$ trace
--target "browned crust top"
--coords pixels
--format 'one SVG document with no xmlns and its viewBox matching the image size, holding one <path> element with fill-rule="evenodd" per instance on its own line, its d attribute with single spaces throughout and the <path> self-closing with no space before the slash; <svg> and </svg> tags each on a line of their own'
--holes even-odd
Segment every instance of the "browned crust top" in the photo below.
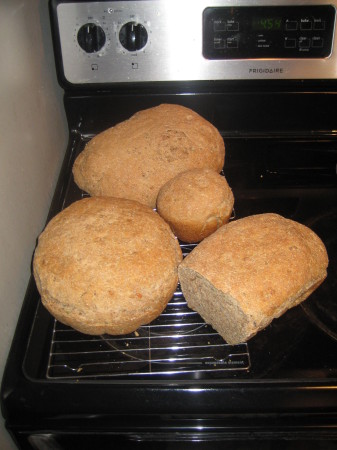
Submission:
<svg viewBox="0 0 337 450">
<path fill-rule="evenodd" d="M 198 242 L 213 232 L 229 220 L 232 212 L 234 201 L 234 196 L 224 176 L 221 175 L 212 169 L 204 168 L 200 169 L 194 169 L 183 172 L 170 180 L 160 189 L 157 200 L 157 211 L 170 225 L 172 229 L 179 238 L 187 242 Z"/>
<path fill-rule="evenodd" d="M 239 304 L 242 311 L 253 316 L 272 316 L 282 305 L 287 300 L 300 292 L 306 287 L 310 289 L 314 283 L 325 278 L 328 264 L 328 256 L 324 245 L 318 236 L 307 227 L 297 222 L 282 217 L 276 214 L 268 213 L 246 217 L 225 225 L 203 241 L 185 258 L 181 265 L 192 269 L 209 280 L 216 288 L 234 298 Z"/>
<path fill-rule="evenodd" d="M 164 217 L 173 217 L 183 218 L 187 221 L 191 220 L 199 223 L 203 223 L 210 217 L 223 215 L 223 210 L 230 214 L 232 210 L 234 201 L 233 194 L 225 178 L 213 170 L 205 168 L 206 169 L 193 169 L 179 174 L 174 178 L 167 182 L 160 190 L 157 201 L 158 212 Z"/>
<path fill-rule="evenodd" d="M 138 112 L 129 119 L 95 136 L 86 146 L 74 163 L 73 170 L 74 178 L 79 187 L 92 195 L 99 196 L 109 196 L 133 199 L 155 208 L 157 195 L 160 187 L 177 174 L 186 170 L 199 167 L 208 167 L 220 172 L 223 168 L 225 152 L 224 142 L 219 132 L 213 125 L 198 114 L 188 108 L 178 105 L 163 104 L 159 106 Z"/>
<path fill-rule="evenodd" d="M 156 213 L 146 206 L 130 200 L 96 197 L 83 199 L 74 203 L 53 218 L 40 236 L 33 263 L 34 274 L 42 299 L 50 311 L 58 316 L 74 317 L 76 321 L 82 321 L 92 325 L 136 320 L 138 315 L 152 316 L 154 311 L 160 313 L 174 291 L 177 281 L 177 267 L 182 258 L 180 247 L 169 227 Z"/>
</svg>

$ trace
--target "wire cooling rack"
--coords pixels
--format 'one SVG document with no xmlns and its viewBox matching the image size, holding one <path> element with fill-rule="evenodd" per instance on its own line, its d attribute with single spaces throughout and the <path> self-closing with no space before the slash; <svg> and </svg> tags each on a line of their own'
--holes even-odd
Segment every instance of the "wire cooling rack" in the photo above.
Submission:
<svg viewBox="0 0 337 450">
<path fill-rule="evenodd" d="M 149 325 L 142 326 L 135 332 L 127 335 L 119 336 L 104 335 L 100 336 L 91 336 L 80 333 L 66 326 L 55 320 L 50 348 L 49 359 L 47 370 L 47 379 L 76 379 L 145 376 L 159 376 L 186 375 L 198 378 L 220 373 L 247 370 L 250 366 L 248 347 L 246 343 L 233 346 L 226 343 L 196 312 L 189 309 L 178 284 L 177 290 L 161 315 Z M 184 256 L 192 249 L 193 245 L 181 245 Z"/>
</svg>

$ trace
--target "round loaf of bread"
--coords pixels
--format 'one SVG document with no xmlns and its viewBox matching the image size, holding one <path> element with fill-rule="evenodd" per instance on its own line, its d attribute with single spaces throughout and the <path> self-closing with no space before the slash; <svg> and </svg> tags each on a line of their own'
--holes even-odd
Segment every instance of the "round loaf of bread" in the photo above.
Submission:
<svg viewBox="0 0 337 450">
<path fill-rule="evenodd" d="M 219 172 L 223 169 L 225 150 L 223 139 L 217 129 L 210 123 L 195 112 L 184 106 L 169 104 L 162 105 L 138 112 L 129 119 L 97 135 L 90 141 L 76 159 L 73 168 L 74 179 L 77 185 L 92 196 L 109 196 L 136 200 L 153 208 L 155 207 L 158 192 L 162 185 L 179 173 L 189 169 L 207 167 Z"/>
<path fill-rule="evenodd" d="M 70 205 L 51 220 L 39 237 L 33 263 L 34 277 L 44 305 L 57 320 L 87 334 L 126 334 L 134 331 L 141 325 L 149 323 L 161 313 L 172 296 L 177 286 L 177 267 L 182 259 L 182 253 L 177 240 L 168 226 L 160 216 L 148 207 L 137 202 L 123 199 L 93 197 L 80 200 Z"/>
<path fill-rule="evenodd" d="M 224 224 L 228 222 L 233 209 L 234 199 L 232 191 L 224 177 L 211 169 L 194 169 L 179 174 L 168 182 L 160 189 L 157 200 L 157 211 L 170 226 L 172 230 L 179 239 L 188 243 L 198 242 L 211 234 Z"/>
</svg>

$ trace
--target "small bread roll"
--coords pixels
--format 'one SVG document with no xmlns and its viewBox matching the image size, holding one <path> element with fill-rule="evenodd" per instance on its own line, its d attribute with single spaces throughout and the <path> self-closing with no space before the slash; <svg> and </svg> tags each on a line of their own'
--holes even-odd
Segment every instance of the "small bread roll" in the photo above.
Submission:
<svg viewBox="0 0 337 450">
<path fill-rule="evenodd" d="M 198 242 L 208 236 L 224 224 L 228 222 L 233 210 L 234 198 L 233 194 L 225 178 L 212 169 L 196 169 L 185 171 L 169 181 L 160 189 L 157 200 L 157 211 L 170 226 L 172 230 L 179 239 L 187 243 L 191 243 Z"/>
<path fill-rule="evenodd" d="M 93 197 L 80 200 L 70 205 L 51 220 L 39 237 L 38 244 L 34 256 L 33 267 L 36 284 L 41 296 L 42 303 L 57 320 L 81 332 L 95 335 L 107 333 L 117 335 L 133 332 L 140 326 L 150 322 L 159 316 L 174 293 L 178 282 L 177 267 L 183 258 L 178 241 L 162 218 L 150 208 L 137 202 L 123 199 Z"/>
<path fill-rule="evenodd" d="M 246 217 L 226 224 L 194 248 L 179 266 L 179 278 L 182 290 L 189 307 L 197 311 L 230 345 L 246 341 L 268 325 L 271 321 L 306 299 L 323 281 L 327 275 L 328 257 L 324 244 L 312 230 L 302 224 L 285 218 L 276 214 L 268 213 Z"/>
<path fill-rule="evenodd" d="M 90 140 L 83 151 L 76 158 L 73 168 L 74 179 L 77 185 L 92 196 L 108 196 L 131 199 L 155 208 L 158 192 L 162 185 L 179 173 L 189 169 L 207 167 L 220 172 L 224 164 L 225 150 L 224 141 L 218 130 L 209 122 L 191 109 L 179 105 L 169 104 L 163 104 L 155 107 L 140 111 L 128 119 L 100 133 Z"/>
</svg>

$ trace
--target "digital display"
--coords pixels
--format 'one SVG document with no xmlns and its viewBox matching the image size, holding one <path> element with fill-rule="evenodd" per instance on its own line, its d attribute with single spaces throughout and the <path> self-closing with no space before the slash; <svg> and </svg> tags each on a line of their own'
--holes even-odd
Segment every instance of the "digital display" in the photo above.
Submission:
<svg viewBox="0 0 337 450">
<path fill-rule="evenodd" d="M 252 27 L 253 31 L 276 31 L 281 29 L 282 25 L 282 18 L 280 17 L 254 17 L 252 20 Z"/>
</svg>

